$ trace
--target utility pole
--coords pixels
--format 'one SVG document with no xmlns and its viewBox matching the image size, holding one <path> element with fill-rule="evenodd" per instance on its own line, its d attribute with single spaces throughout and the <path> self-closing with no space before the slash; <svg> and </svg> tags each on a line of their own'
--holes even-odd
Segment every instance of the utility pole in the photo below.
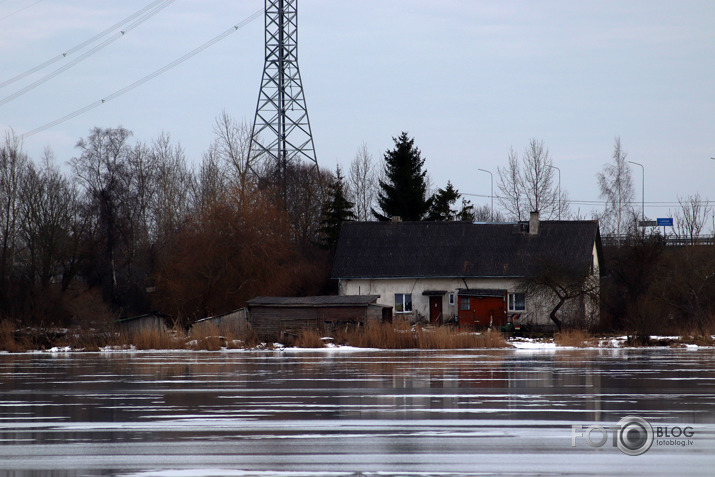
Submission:
<svg viewBox="0 0 715 477">
<path fill-rule="evenodd" d="M 642 214 L 641 221 L 645 221 L 644 210 L 644 167 L 642 164 L 635 162 L 631 161 L 627 161 L 627 162 L 640 166 L 642 169 Z"/>
<path fill-rule="evenodd" d="M 559 168 L 555 166 L 552 165 L 548 165 L 548 167 L 552 168 L 557 170 L 558 174 L 558 219 L 561 220 L 561 172 Z"/>
<path fill-rule="evenodd" d="M 298 31 L 297 0 L 265 0 L 265 60 L 262 78 L 252 130 L 249 151 L 249 155 L 257 159 L 261 156 L 263 160 L 270 161 L 275 168 L 268 174 L 277 174 L 270 182 L 280 187 L 283 200 L 287 202 L 287 171 L 290 164 L 305 161 L 318 165 L 298 63 Z"/>
</svg>

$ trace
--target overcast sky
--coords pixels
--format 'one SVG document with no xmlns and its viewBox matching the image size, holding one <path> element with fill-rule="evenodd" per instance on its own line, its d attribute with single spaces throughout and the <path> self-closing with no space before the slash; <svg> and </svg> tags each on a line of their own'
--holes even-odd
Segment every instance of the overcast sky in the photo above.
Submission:
<svg viewBox="0 0 715 477">
<path fill-rule="evenodd" d="M 645 202 L 675 203 L 678 197 L 696 193 L 715 199 L 715 75 L 715 4 L 712 0 L 568 1 L 361 0 L 357 1 L 300 0 L 299 9 L 299 64 L 320 166 L 334 169 L 337 162 L 346 168 L 363 142 L 378 160 L 403 130 L 416 139 L 435 187 L 450 181 L 462 192 L 489 195 L 491 178 L 477 168 L 494 171 L 505 165 L 510 147 L 522 152 L 531 138 L 543 140 L 561 174 L 562 186 L 587 217 L 600 199 L 595 176 L 611 158 L 615 136 L 619 136 L 629 159 L 645 166 Z M 124 127 L 133 131 L 135 140 L 149 142 L 164 131 L 184 147 L 189 161 L 196 164 L 213 139 L 213 121 L 224 109 L 237 120 L 253 121 L 263 64 L 263 16 L 200 54 L 126 94 L 24 140 L 25 151 L 37 160 L 48 145 L 62 163 L 77 154 L 74 144 L 94 127 Z M 0 107 L 0 129 L 25 133 L 77 111 L 135 82 L 232 27 L 263 7 L 263 0 L 179 0 L 75 66 Z M 0 83 L 69 50 L 151 3 L 147 0 L 0 0 Z M 77 52 L 34 75 L 0 89 L 0 101 L 78 57 L 87 49 Z M 665 218 L 673 205 L 646 204 L 646 215 Z M 633 165 L 637 201 L 641 200 L 641 168 Z M 489 199 L 474 197 L 475 204 L 487 204 Z"/>
</svg>

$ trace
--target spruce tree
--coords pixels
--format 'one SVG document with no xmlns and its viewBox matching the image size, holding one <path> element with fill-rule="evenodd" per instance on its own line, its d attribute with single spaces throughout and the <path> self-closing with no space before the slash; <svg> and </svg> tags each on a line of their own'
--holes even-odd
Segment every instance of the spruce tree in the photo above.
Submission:
<svg viewBox="0 0 715 477">
<path fill-rule="evenodd" d="M 354 204 L 346 198 L 344 191 L 344 182 L 340 167 L 337 166 L 335 179 L 330 186 L 328 200 L 324 207 L 323 211 L 320 231 L 321 239 L 321 244 L 324 248 L 332 250 L 336 247 L 340 232 L 343 222 L 355 220 L 355 216 L 353 210 Z"/>
<path fill-rule="evenodd" d="M 380 190 L 378 196 L 378 203 L 382 212 L 373 211 L 373 215 L 379 220 L 390 220 L 393 216 L 398 216 L 407 221 L 419 221 L 425 217 L 429 209 L 430 201 L 427 197 L 425 176 L 427 172 L 423 170 L 424 161 L 419 150 L 414 145 L 414 139 L 409 138 L 405 131 L 397 138 L 393 138 L 395 145 L 394 149 L 387 151 L 384 156 L 385 164 L 385 180 L 379 180 Z"/>
<path fill-rule="evenodd" d="M 452 209 L 453 204 L 455 203 L 460 196 L 459 192 L 454 187 L 449 180 L 445 189 L 440 188 L 430 201 L 430 205 L 426 220 L 433 221 L 444 221 L 455 220 L 458 212 Z"/>
</svg>

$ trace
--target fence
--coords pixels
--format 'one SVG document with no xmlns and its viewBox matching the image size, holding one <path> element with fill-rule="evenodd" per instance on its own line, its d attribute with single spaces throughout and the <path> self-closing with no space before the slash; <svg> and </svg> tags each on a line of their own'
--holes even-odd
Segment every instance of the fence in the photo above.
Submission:
<svg viewBox="0 0 715 477">
<path fill-rule="evenodd" d="M 700 245 L 715 245 L 715 236 L 710 235 L 708 236 L 701 236 L 691 239 L 686 237 L 668 236 L 658 236 L 667 246 L 677 246 Z M 631 244 L 635 241 L 635 237 L 628 235 L 605 235 L 601 237 L 601 244 L 606 247 L 617 246 L 622 246 Z"/>
</svg>

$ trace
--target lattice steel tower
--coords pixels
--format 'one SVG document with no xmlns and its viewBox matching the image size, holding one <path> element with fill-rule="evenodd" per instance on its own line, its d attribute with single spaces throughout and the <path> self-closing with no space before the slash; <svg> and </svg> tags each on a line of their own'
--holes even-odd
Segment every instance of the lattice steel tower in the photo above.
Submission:
<svg viewBox="0 0 715 477">
<path fill-rule="evenodd" d="M 280 180 L 285 180 L 287 165 L 297 161 L 311 161 L 317 168 L 317 160 L 298 64 L 298 33 L 297 0 L 265 0 L 265 61 L 261 84 L 251 136 L 250 150 L 252 155 L 264 154 L 275 163 L 281 176 Z"/>
</svg>

